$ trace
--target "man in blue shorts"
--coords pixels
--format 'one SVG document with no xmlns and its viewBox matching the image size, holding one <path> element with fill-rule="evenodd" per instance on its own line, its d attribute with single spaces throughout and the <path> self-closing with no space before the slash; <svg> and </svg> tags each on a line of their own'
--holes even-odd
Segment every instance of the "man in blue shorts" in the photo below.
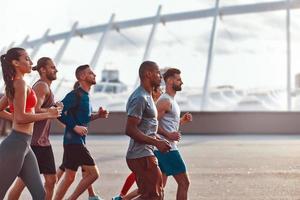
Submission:
<svg viewBox="0 0 300 200">
<path fill-rule="evenodd" d="M 161 138 L 168 140 L 171 145 L 171 148 L 169 152 L 165 153 L 160 152 L 159 150 L 155 150 L 154 153 L 158 159 L 159 166 L 163 174 L 163 183 L 165 187 L 167 180 L 167 176 L 173 176 L 178 184 L 176 200 L 188 200 L 188 190 L 190 182 L 187 173 L 186 167 L 184 162 L 178 150 L 177 143 L 181 138 L 181 135 L 179 131 L 179 126 L 192 121 L 192 115 L 189 113 L 185 113 L 180 119 L 180 109 L 175 99 L 176 92 L 182 90 L 181 86 L 183 83 L 180 75 L 181 71 L 175 68 L 169 68 L 163 75 L 164 80 L 166 85 L 166 92 L 162 94 L 157 102 L 158 118 L 159 124 L 158 129 L 158 133 Z"/>
</svg>

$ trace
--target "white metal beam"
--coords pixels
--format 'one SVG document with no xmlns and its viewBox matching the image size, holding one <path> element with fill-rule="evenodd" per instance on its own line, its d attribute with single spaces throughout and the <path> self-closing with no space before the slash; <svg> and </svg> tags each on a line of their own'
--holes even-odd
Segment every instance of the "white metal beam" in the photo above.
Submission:
<svg viewBox="0 0 300 200">
<path fill-rule="evenodd" d="M 50 31 L 50 29 L 47 29 L 43 35 L 41 39 L 37 44 L 32 47 L 33 49 L 30 55 L 31 59 L 35 59 L 34 58 L 39 50 L 43 44 L 44 43 L 46 43 L 47 38 Z"/>
<path fill-rule="evenodd" d="M 208 53 L 208 57 L 206 70 L 204 84 L 202 94 L 201 109 L 202 111 L 205 110 L 207 103 L 208 105 L 209 98 L 208 93 L 210 85 L 210 80 L 212 68 L 213 55 L 214 43 L 215 36 L 216 32 L 217 20 L 219 16 L 219 0 L 216 0 L 215 7 L 215 13 L 212 26 L 210 40 L 209 48 Z"/>
<path fill-rule="evenodd" d="M 106 29 L 103 33 L 97 47 L 95 52 L 90 63 L 90 67 L 93 69 L 97 68 L 96 67 L 101 54 L 104 47 L 105 42 L 107 38 L 107 36 L 109 32 L 112 28 L 113 22 L 114 22 L 115 14 L 112 14 L 108 23 Z"/>
<path fill-rule="evenodd" d="M 54 61 L 57 66 L 60 61 L 69 43 L 71 39 L 75 34 L 77 26 L 78 26 L 78 22 L 75 22 L 72 27 L 70 32 L 68 32 L 68 35 L 54 58 Z"/>
<path fill-rule="evenodd" d="M 13 43 L 12 41 L 8 47 L 7 47 L 6 51 L 7 51 L 13 47 L 14 47 L 15 43 L 14 40 Z"/>
<path fill-rule="evenodd" d="M 107 25 L 106 29 L 103 33 L 97 47 L 95 52 L 90 63 L 90 67 L 93 69 L 95 69 L 97 67 L 98 61 L 102 52 L 105 43 L 110 30 L 112 29 L 114 20 L 115 18 L 115 14 L 112 14 Z M 106 90 L 106 86 L 105 84 L 102 90 L 104 91 Z"/>
<path fill-rule="evenodd" d="M 37 54 L 39 50 L 46 40 L 50 31 L 50 29 L 47 29 L 43 35 L 39 43 L 34 46 L 30 54 L 31 61 L 32 60 L 33 60 Z M 39 76 L 40 75 L 38 75 L 34 73 L 30 73 L 31 78 L 30 82 L 30 86 L 31 86 L 35 83 Z"/>
<path fill-rule="evenodd" d="M 19 46 L 23 48 L 24 48 L 24 47 L 27 42 L 29 38 L 29 35 L 27 35 L 24 39 L 20 45 L 17 46 Z"/>
<path fill-rule="evenodd" d="M 68 36 L 60 48 L 54 59 L 55 64 L 58 65 L 59 61 L 60 62 L 63 55 L 72 37 L 75 35 L 77 26 L 78 26 L 78 22 L 75 22 L 72 27 L 70 32 L 69 32 Z M 54 88 L 54 93 L 57 93 L 62 84 L 65 80 L 64 76 L 57 85 L 55 89 Z"/>
<path fill-rule="evenodd" d="M 161 4 L 158 8 L 156 15 L 154 19 L 151 31 L 148 39 L 147 42 L 144 54 L 143 59 L 142 61 L 146 61 L 148 59 L 152 49 L 154 37 L 156 32 L 157 26 L 160 22 L 160 16 L 162 7 Z M 136 88 L 139 84 L 140 80 L 139 79 L 139 75 L 136 80 L 133 88 Z"/>
<path fill-rule="evenodd" d="M 286 0 L 280 1 L 269 2 L 250 4 L 231 6 L 220 7 L 219 10 L 220 15 L 224 16 L 229 15 L 235 15 L 256 13 L 276 11 L 281 10 L 286 10 L 288 6 L 291 9 L 300 9 L 300 0 L 289 1 L 289 3 L 286 3 Z M 206 9 L 194 11 L 185 12 L 170 14 L 161 15 L 160 21 L 164 23 L 171 22 L 204 18 L 213 17 L 215 12 L 215 7 L 210 9 Z M 124 29 L 142 26 L 151 25 L 157 16 L 152 17 L 148 17 L 136 19 L 117 22 L 114 23 L 114 27 L 119 30 Z M 76 31 L 81 35 L 86 35 L 93 34 L 105 31 L 107 24 L 102 24 L 100 25 L 92 26 L 85 28 L 80 28 Z M 47 42 L 53 42 L 59 40 L 63 40 L 69 36 L 69 31 L 56 34 L 54 34 L 47 37 Z M 35 45 L 40 42 L 41 38 L 33 40 L 26 42 L 26 47 L 31 47 Z"/>
<path fill-rule="evenodd" d="M 144 53 L 143 60 L 144 61 L 148 59 L 152 49 L 154 38 L 156 32 L 157 26 L 160 22 L 160 15 L 162 7 L 161 4 L 158 8 L 155 18 L 155 20 L 153 22 L 152 28 L 148 39 L 147 41 L 146 48 Z"/>
</svg>

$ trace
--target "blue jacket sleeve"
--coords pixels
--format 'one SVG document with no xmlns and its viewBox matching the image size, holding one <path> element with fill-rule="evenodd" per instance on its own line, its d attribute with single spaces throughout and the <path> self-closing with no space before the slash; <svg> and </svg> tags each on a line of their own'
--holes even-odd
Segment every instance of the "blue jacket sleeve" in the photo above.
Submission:
<svg viewBox="0 0 300 200">
<path fill-rule="evenodd" d="M 62 101 L 64 106 L 63 109 L 61 116 L 59 119 L 61 122 L 65 124 L 68 128 L 73 129 L 77 124 L 75 120 L 72 115 L 68 114 L 68 112 L 71 108 L 75 106 L 76 98 L 75 94 L 73 92 L 69 92 Z"/>
</svg>

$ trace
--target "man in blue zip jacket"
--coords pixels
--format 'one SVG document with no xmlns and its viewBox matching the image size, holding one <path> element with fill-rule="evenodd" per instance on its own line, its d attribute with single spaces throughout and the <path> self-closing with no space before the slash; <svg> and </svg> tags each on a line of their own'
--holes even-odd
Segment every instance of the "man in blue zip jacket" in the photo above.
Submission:
<svg viewBox="0 0 300 200">
<path fill-rule="evenodd" d="M 92 113 L 92 109 L 89 94 L 90 89 L 92 85 L 96 84 L 95 78 L 96 76 L 89 66 L 90 65 L 81 65 L 76 70 L 75 74 L 80 86 L 79 88 L 74 90 L 67 94 L 65 98 L 62 100 L 64 107 L 60 120 L 66 125 L 64 136 L 64 156 L 63 164 L 66 170 L 65 175 L 62 181 L 59 185 L 54 199 L 57 200 L 63 199 L 66 192 L 74 180 L 78 167 L 81 166 L 86 175 L 81 180 L 75 190 L 68 199 L 70 200 L 77 199 L 99 176 L 99 171 L 90 153 L 86 147 L 86 141 L 85 141 L 88 131 L 87 127 L 90 121 L 100 118 L 108 118 L 108 112 L 100 107 L 97 113 Z"/>
</svg>

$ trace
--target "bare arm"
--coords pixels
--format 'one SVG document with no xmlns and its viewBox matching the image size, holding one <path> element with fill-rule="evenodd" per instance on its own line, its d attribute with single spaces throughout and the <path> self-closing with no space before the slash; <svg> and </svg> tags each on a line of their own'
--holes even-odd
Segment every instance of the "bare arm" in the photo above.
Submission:
<svg viewBox="0 0 300 200">
<path fill-rule="evenodd" d="M 101 107 L 100 107 L 97 113 L 92 113 L 91 118 L 90 116 L 90 121 L 97 120 L 95 119 L 102 118 L 106 118 L 104 119 L 108 118 L 109 112 Z"/>
<path fill-rule="evenodd" d="M 139 142 L 139 143 L 143 143 L 153 145 L 157 147 L 160 151 L 165 152 L 169 150 L 170 148 L 169 144 L 165 141 L 156 139 L 156 138 L 151 137 L 144 134 L 138 129 L 138 124 L 139 124 L 141 120 L 139 118 L 128 116 L 126 126 L 126 135 Z"/>
<path fill-rule="evenodd" d="M 42 108 L 42 106 L 46 98 L 50 93 L 50 90 L 48 84 L 44 82 L 39 82 L 32 88 L 35 92 L 37 97 L 37 103 L 35 107 L 35 111 L 36 113 L 40 113 L 47 112 L 48 110 L 48 108 Z"/>
<path fill-rule="evenodd" d="M 156 105 L 158 112 L 158 120 L 159 120 L 164 117 L 165 114 L 171 110 L 171 104 L 169 100 L 166 99 L 162 99 L 158 101 Z M 159 125 L 158 128 L 158 133 L 163 136 L 167 139 L 171 141 L 179 141 L 181 137 L 180 133 L 178 132 L 168 132 L 162 128 L 163 127 Z"/>
<path fill-rule="evenodd" d="M 141 143 L 144 143 L 152 145 L 156 145 L 157 141 L 158 140 L 154 138 L 146 135 L 139 130 L 138 128 L 138 124 L 139 124 L 141 120 L 135 117 L 128 116 L 126 126 L 126 135 L 127 135 L 133 139 Z"/>
<path fill-rule="evenodd" d="M 92 113 L 90 117 L 90 121 L 93 121 L 99 118 L 100 118 L 98 114 L 99 113 Z"/>
<path fill-rule="evenodd" d="M 5 95 L 1 97 L 0 102 L 0 118 L 2 118 L 12 121 L 12 114 L 6 111 L 5 108 L 7 108 L 9 103 L 8 102 L 8 97 L 7 99 L 6 95 Z"/>
<path fill-rule="evenodd" d="M 181 117 L 180 121 L 180 125 L 184 125 L 192 121 L 193 117 L 192 119 L 192 114 L 188 112 L 186 113 Z"/>
<path fill-rule="evenodd" d="M 34 114 L 36 113 L 26 113 L 25 110 L 25 104 L 27 96 L 27 87 L 24 80 L 20 79 L 14 81 L 14 85 L 15 91 L 13 102 L 14 106 L 14 119 L 17 123 L 22 124 L 31 123 L 37 121 L 44 120 L 50 118 L 56 118 L 60 115 L 60 111 L 55 109 L 49 109 L 49 112 Z"/>
<path fill-rule="evenodd" d="M 6 119 L 7 120 L 12 121 L 13 117 L 12 114 L 4 110 L 0 112 L 0 118 Z"/>
<path fill-rule="evenodd" d="M 164 117 L 165 113 L 169 111 L 171 106 L 170 102 L 168 100 L 164 99 L 160 100 L 159 100 L 156 105 L 158 113 L 158 120 L 159 120 Z M 162 135 L 167 138 L 168 138 L 169 133 L 166 131 L 159 125 L 158 128 L 158 133 Z"/>
</svg>

